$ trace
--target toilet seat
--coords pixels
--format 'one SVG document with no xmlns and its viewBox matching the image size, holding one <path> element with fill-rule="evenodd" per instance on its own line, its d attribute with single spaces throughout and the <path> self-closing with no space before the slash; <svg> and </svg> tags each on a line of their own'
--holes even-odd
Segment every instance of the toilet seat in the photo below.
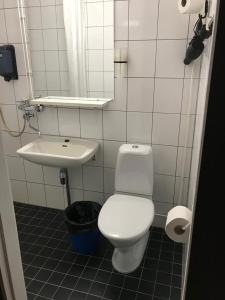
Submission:
<svg viewBox="0 0 225 300">
<path fill-rule="evenodd" d="M 110 238 L 121 240 L 137 239 L 143 236 L 152 224 L 154 216 L 154 205 L 151 199 L 144 198 L 130 195 L 119 194 L 115 194 L 109 198 L 103 206 L 100 212 L 98 220 L 98 226 L 100 230 L 105 237 Z"/>
</svg>

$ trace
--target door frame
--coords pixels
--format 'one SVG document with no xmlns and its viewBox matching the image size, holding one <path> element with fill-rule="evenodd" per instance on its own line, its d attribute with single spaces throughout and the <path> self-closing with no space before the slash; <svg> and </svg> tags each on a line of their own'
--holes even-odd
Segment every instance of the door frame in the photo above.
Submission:
<svg viewBox="0 0 225 300">
<path fill-rule="evenodd" d="M 13 199 L 11 191 L 8 172 L 5 161 L 1 133 L 1 128 L 0 131 L 0 269 L 4 291 L 7 300 L 26 300 L 27 298 L 21 258 L 15 215 L 13 203 Z"/>
<path fill-rule="evenodd" d="M 196 197 L 194 222 L 192 236 L 186 287 L 185 300 L 192 300 L 196 299 L 203 300 L 215 300 L 224 298 L 224 287 L 225 277 L 221 271 L 224 272 L 225 250 L 223 246 L 225 213 L 224 206 L 224 176 L 225 160 L 225 57 L 225 36 L 224 32 L 225 24 L 225 1 L 220 1 L 220 5 L 218 13 L 218 20 L 214 51 L 214 56 L 211 68 L 211 77 L 209 82 L 208 99 L 208 106 L 205 121 L 204 139 L 202 145 L 202 149 L 201 164 L 199 170 L 199 175 L 198 188 Z"/>
</svg>

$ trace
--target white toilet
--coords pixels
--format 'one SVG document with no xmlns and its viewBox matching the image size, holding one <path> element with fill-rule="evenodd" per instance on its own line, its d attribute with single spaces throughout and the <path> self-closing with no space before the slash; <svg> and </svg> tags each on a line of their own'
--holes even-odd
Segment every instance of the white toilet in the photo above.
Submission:
<svg viewBox="0 0 225 300">
<path fill-rule="evenodd" d="M 101 232 L 112 244 L 115 248 L 112 258 L 113 267 L 119 272 L 124 273 L 129 273 L 135 270 L 140 265 L 147 245 L 149 234 L 149 229 L 153 221 L 154 215 L 154 205 L 152 201 L 153 183 L 153 159 L 152 148 L 147 145 L 138 145 L 124 144 L 119 149 L 117 160 L 115 179 L 115 194 L 108 199 L 101 209 L 98 220 L 98 227 Z"/>
</svg>

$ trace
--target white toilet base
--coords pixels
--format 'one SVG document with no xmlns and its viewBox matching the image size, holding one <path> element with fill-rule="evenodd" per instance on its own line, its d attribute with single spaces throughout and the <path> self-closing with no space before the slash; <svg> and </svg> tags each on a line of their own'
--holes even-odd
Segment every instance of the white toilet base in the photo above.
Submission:
<svg viewBox="0 0 225 300">
<path fill-rule="evenodd" d="M 147 232 L 138 242 L 133 245 L 129 247 L 119 248 L 115 248 L 114 251 L 112 258 L 112 264 L 115 269 L 116 270 L 121 273 L 130 273 L 134 271 L 138 268 L 141 263 L 147 244 L 149 236 L 149 231 L 147 231 Z"/>
</svg>

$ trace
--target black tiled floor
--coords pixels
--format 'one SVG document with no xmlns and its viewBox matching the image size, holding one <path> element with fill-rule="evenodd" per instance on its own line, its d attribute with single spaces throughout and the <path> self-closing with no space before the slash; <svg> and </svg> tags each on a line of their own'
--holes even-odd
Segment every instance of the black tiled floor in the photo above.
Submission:
<svg viewBox="0 0 225 300">
<path fill-rule="evenodd" d="M 180 300 L 181 286 L 181 271 L 182 249 L 181 245 L 174 243 L 167 238 L 162 229 L 156 228 L 151 228 L 150 236 L 147 249 L 141 266 L 135 271 L 126 275 L 121 274 L 115 271 L 112 266 L 111 259 L 113 251 L 113 247 L 106 241 L 102 239 L 101 247 L 95 256 L 80 255 L 72 251 L 69 241 L 66 227 L 64 223 L 62 211 L 25 204 L 15 203 L 15 207 L 23 265 L 28 296 L 29 300 L 51 299 L 70 300 L 97 300 L 102 299 L 127 300 Z"/>
</svg>

